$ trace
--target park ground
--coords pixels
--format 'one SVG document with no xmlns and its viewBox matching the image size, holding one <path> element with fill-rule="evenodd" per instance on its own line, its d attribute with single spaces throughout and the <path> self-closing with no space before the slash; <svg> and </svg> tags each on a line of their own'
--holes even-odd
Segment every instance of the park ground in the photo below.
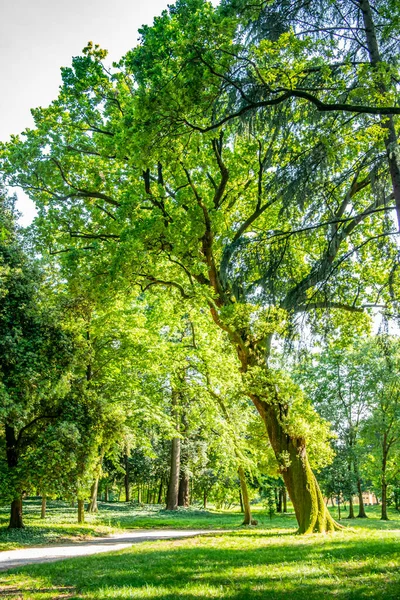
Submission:
<svg viewBox="0 0 400 600">
<path fill-rule="evenodd" d="M 391 509 L 389 522 L 379 521 L 379 508 L 369 508 L 367 520 L 341 520 L 347 529 L 339 533 L 324 535 L 297 536 L 294 514 L 270 517 L 260 508 L 255 508 L 258 525 L 249 529 L 241 527 L 241 514 L 234 511 L 181 510 L 171 514 L 157 507 L 137 507 L 120 503 L 100 504 L 100 515 L 87 515 L 87 522 L 79 527 L 76 523 L 76 510 L 61 503 L 49 503 L 48 519 L 41 522 L 39 500 L 25 502 L 25 531 L 8 531 L 6 509 L 0 511 L 0 550 L 79 540 L 133 528 L 218 529 L 223 531 L 188 539 L 146 542 L 118 552 L 18 568 L 0 574 L 0 599 L 19 600 L 106 600 L 110 599 L 195 600 L 202 598 L 245 600 L 315 599 L 319 598 L 399 600 L 400 593 L 400 515 Z"/>
</svg>

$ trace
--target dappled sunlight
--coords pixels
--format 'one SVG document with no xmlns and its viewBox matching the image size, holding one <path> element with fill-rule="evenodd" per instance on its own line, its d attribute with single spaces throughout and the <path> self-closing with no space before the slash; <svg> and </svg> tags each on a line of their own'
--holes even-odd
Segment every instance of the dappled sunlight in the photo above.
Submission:
<svg viewBox="0 0 400 600">
<path fill-rule="evenodd" d="M 395 553 L 399 546 L 399 531 L 390 532 L 383 530 L 359 527 L 355 533 L 347 531 L 325 536 L 264 535 L 262 530 L 237 531 L 186 539 L 149 542 L 115 553 L 75 559 L 49 565 L 37 565 L 12 571 L 2 577 L 0 585 L 8 584 L 11 588 L 18 589 L 18 595 L 9 595 L 10 599 L 42 600 L 64 597 L 55 590 L 75 586 L 77 591 L 70 597 L 85 600 L 144 598 L 155 600 L 167 599 L 194 600 L 200 597 L 239 600 L 264 598 L 278 600 L 285 598 L 308 599 L 320 598 L 324 595 L 334 595 L 339 598 L 356 598 L 397 599 L 400 582 L 399 558 Z"/>
</svg>

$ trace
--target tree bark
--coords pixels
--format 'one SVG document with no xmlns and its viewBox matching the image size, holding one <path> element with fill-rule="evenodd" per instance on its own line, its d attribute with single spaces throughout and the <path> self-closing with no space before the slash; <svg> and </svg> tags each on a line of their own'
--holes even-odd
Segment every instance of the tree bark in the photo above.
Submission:
<svg viewBox="0 0 400 600">
<path fill-rule="evenodd" d="M 353 499 L 351 495 L 349 498 L 349 513 L 347 518 L 349 519 L 353 519 L 355 518 L 354 509 Z"/>
<path fill-rule="evenodd" d="M 239 489 L 239 495 L 240 505 L 240 509 L 241 513 L 244 513 L 244 508 L 242 496 L 241 489 Z"/>
<path fill-rule="evenodd" d="M 283 499 L 283 489 L 279 487 L 278 494 L 277 509 L 277 513 L 282 513 Z"/>
<path fill-rule="evenodd" d="M 359 502 L 359 512 L 357 516 L 357 518 L 367 518 L 367 515 L 365 511 L 365 506 L 364 504 L 362 491 L 361 480 L 359 476 L 357 474 L 357 486 Z"/>
<path fill-rule="evenodd" d="M 163 479 L 161 478 L 159 487 L 158 494 L 157 504 L 162 504 L 163 492 Z"/>
<path fill-rule="evenodd" d="M 387 434 L 385 431 L 383 438 L 382 468 L 381 477 L 381 488 L 382 492 L 381 511 L 381 520 L 389 520 L 387 510 L 387 487 L 386 472 L 388 451 L 387 442 Z"/>
<path fill-rule="evenodd" d="M 178 504 L 179 481 L 180 463 L 180 438 L 173 438 L 171 448 L 171 454 L 170 473 L 168 490 L 167 497 L 167 501 L 166 510 L 177 510 Z"/>
<path fill-rule="evenodd" d="M 128 450 L 125 451 L 124 459 L 125 473 L 124 477 L 125 497 L 125 502 L 129 502 L 130 500 L 129 478 L 129 459 Z"/>
<path fill-rule="evenodd" d="M 252 399 L 265 424 L 271 444 L 280 467 L 280 471 L 294 508 L 298 524 L 298 533 L 305 534 L 315 532 L 325 532 L 343 529 L 331 516 L 324 502 L 320 488 L 310 466 L 307 454 L 305 440 L 300 437 L 293 437 L 286 433 L 281 423 L 285 408 L 278 403 L 272 404 L 263 400 L 251 393 Z M 282 464 L 282 455 L 289 459 Z"/>
<path fill-rule="evenodd" d="M 79 524 L 83 524 L 84 522 L 84 500 L 82 499 L 78 499 L 78 522 Z"/>
<path fill-rule="evenodd" d="M 241 495 L 243 504 L 244 512 L 244 516 L 243 525 L 248 525 L 255 524 L 255 522 L 252 518 L 251 509 L 248 491 L 245 473 L 243 466 L 239 464 L 238 470 L 240 482 L 241 490 Z"/>
<path fill-rule="evenodd" d="M 177 510 L 178 506 L 179 481 L 180 469 L 180 456 L 181 448 L 180 437 L 176 437 L 172 439 L 171 452 L 170 472 L 167 496 L 166 510 Z M 180 416 L 178 408 L 178 401 L 179 395 L 174 391 L 172 392 L 171 407 L 171 412 L 176 424 L 176 430 L 179 435 L 180 429 Z"/>
<path fill-rule="evenodd" d="M 178 506 L 187 507 L 189 506 L 189 495 L 190 483 L 190 479 L 189 475 L 185 472 L 183 472 L 180 479 L 179 483 L 178 500 Z"/>
<path fill-rule="evenodd" d="M 20 529 L 24 528 L 22 513 L 22 497 L 18 497 L 12 501 L 11 505 L 10 516 L 9 529 Z"/>
<path fill-rule="evenodd" d="M 381 515 L 381 520 L 389 520 L 388 514 L 387 511 L 387 484 L 384 480 L 382 483 L 382 490 Z"/>
<path fill-rule="evenodd" d="M 98 491 L 99 477 L 96 477 L 91 487 L 91 499 L 88 507 L 87 512 L 94 513 L 98 512 L 97 497 Z"/>
<path fill-rule="evenodd" d="M 41 506 L 41 519 L 45 519 L 46 517 L 46 511 L 47 499 L 45 495 L 42 495 Z"/>
</svg>

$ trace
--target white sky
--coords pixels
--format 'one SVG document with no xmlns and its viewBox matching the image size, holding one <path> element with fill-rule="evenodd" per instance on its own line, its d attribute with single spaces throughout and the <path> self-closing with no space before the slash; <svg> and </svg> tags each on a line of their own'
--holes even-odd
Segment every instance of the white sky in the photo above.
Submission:
<svg viewBox="0 0 400 600">
<path fill-rule="evenodd" d="M 60 67 L 70 65 L 72 56 L 77 56 L 90 40 L 109 51 L 109 63 L 117 60 L 138 42 L 138 29 L 143 23 L 151 24 L 155 16 L 160 14 L 173 0 L 0 0 L 0 68 L 2 87 L 0 98 L 0 140 L 6 141 L 11 134 L 17 134 L 33 124 L 29 109 L 40 106 L 47 106 L 57 95 L 60 82 Z M 34 214 L 33 204 L 18 190 L 18 209 L 23 212 L 22 224 L 29 224 Z"/>
</svg>

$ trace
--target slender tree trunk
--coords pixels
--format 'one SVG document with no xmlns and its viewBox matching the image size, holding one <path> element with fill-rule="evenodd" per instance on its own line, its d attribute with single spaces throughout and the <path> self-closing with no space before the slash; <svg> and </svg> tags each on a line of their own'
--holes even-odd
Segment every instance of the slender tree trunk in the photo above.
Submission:
<svg viewBox="0 0 400 600">
<path fill-rule="evenodd" d="M 84 500 L 78 498 L 78 522 L 79 524 L 83 524 L 84 522 Z"/>
<path fill-rule="evenodd" d="M 104 501 L 106 502 L 109 502 L 109 488 L 107 484 L 105 487 L 104 497 Z"/>
<path fill-rule="evenodd" d="M 381 486 L 382 491 L 381 512 L 381 520 L 389 520 L 387 509 L 387 487 L 386 472 L 388 451 L 387 446 L 387 435 L 385 431 L 383 438 L 383 448 L 382 463 Z"/>
<path fill-rule="evenodd" d="M 9 525 L 9 529 L 20 529 L 24 528 L 22 513 L 22 496 L 13 500 L 11 504 L 10 519 Z"/>
<path fill-rule="evenodd" d="M 125 502 L 129 502 L 130 500 L 129 478 L 129 459 L 128 450 L 126 449 L 124 457 L 125 474 L 124 477 L 125 497 Z"/>
<path fill-rule="evenodd" d="M 287 494 L 286 487 L 284 487 L 282 491 L 283 491 L 283 512 L 286 513 L 287 513 Z"/>
<path fill-rule="evenodd" d="M 208 489 L 204 488 L 203 493 L 203 508 L 206 509 L 207 507 L 207 490 Z"/>
<path fill-rule="evenodd" d="M 19 454 L 18 447 L 18 443 L 15 428 L 9 424 L 5 424 L 5 438 L 6 448 L 7 466 L 12 472 L 18 465 Z M 10 516 L 9 529 L 19 529 L 24 528 L 22 513 L 22 495 L 21 495 L 13 499 L 10 509 Z"/>
<path fill-rule="evenodd" d="M 340 496 L 337 496 L 338 512 L 338 519 L 341 520 L 341 516 L 340 501 Z"/>
<path fill-rule="evenodd" d="M 178 506 L 179 479 L 180 465 L 180 438 L 173 438 L 171 448 L 171 459 L 170 474 L 168 490 L 167 497 L 167 503 L 166 510 L 176 510 Z"/>
<path fill-rule="evenodd" d="M 382 492 L 381 513 L 381 520 L 389 520 L 388 514 L 387 511 L 387 485 L 386 481 L 382 481 Z"/>
<path fill-rule="evenodd" d="M 242 496 L 241 489 L 239 489 L 239 493 L 240 507 L 241 513 L 244 513 L 244 509 L 243 500 Z"/>
<path fill-rule="evenodd" d="M 283 499 L 283 489 L 279 487 L 278 494 L 277 509 L 277 513 L 282 513 Z"/>
<path fill-rule="evenodd" d="M 163 490 L 163 479 L 161 478 L 159 487 L 158 494 L 157 504 L 162 504 Z"/>
<path fill-rule="evenodd" d="M 238 468 L 241 490 L 242 502 L 243 500 L 244 516 L 243 525 L 248 525 L 255 524 L 255 522 L 252 518 L 251 509 L 248 491 L 245 473 L 244 469 L 241 464 Z"/>
<path fill-rule="evenodd" d="M 179 481 L 180 469 L 180 456 L 181 446 L 179 437 L 172 438 L 171 451 L 171 455 L 170 472 L 167 496 L 167 501 L 166 510 L 177 510 L 178 504 Z M 180 429 L 180 415 L 178 409 L 178 399 L 179 395 L 173 390 L 172 397 L 172 415 L 174 418 L 176 425 L 176 430 L 179 435 Z"/>
<path fill-rule="evenodd" d="M 87 511 L 91 513 L 95 513 L 98 512 L 97 497 L 98 491 L 99 477 L 96 477 L 96 478 L 92 484 L 91 489 L 91 498 Z"/>
<path fill-rule="evenodd" d="M 347 518 L 350 519 L 354 519 L 355 517 L 354 510 L 353 499 L 351 495 L 349 498 L 349 513 Z"/>
<path fill-rule="evenodd" d="M 41 519 L 45 519 L 46 517 L 46 510 L 47 500 L 45 495 L 42 495 L 41 504 Z"/>
<path fill-rule="evenodd" d="M 367 515 L 365 511 L 365 507 L 363 498 L 363 494 L 362 490 L 361 481 L 360 477 L 357 474 L 357 487 L 359 502 L 359 512 L 357 516 L 357 518 L 367 518 Z"/>
</svg>

